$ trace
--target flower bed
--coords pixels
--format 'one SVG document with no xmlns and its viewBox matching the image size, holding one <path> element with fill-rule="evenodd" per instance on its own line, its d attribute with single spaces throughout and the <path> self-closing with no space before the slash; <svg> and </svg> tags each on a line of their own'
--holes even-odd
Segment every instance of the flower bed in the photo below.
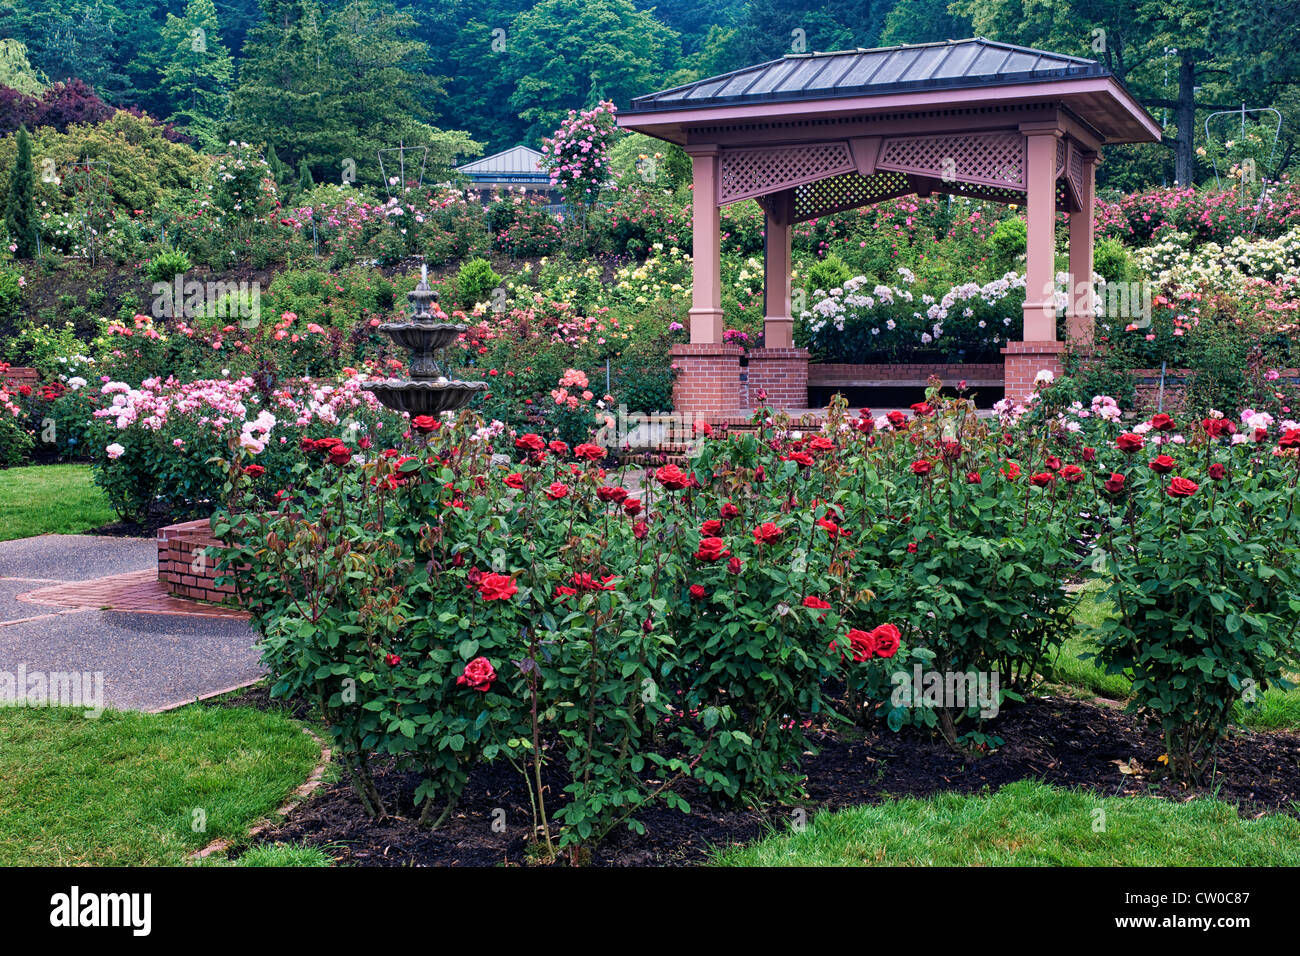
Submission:
<svg viewBox="0 0 1300 956">
<path fill-rule="evenodd" d="M 1068 633 L 1075 597 L 1066 580 L 1097 578 L 1120 611 L 1102 630 L 1102 660 L 1134 673 L 1134 708 L 1161 728 L 1171 770 L 1186 780 L 1204 772 L 1235 704 L 1276 683 L 1297 660 L 1295 581 L 1300 531 L 1295 509 L 1300 426 L 1257 414 L 1178 425 L 1166 415 L 1124 432 L 1115 404 L 1060 410 L 1042 398 L 995 421 L 977 418 L 966 400 L 937 401 L 879 418 L 834 407 L 822 431 L 806 434 L 760 414 L 756 434 L 705 442 L 689 469 L 661 466 L 638 493 L 602 467 L 606 449 L 516 433 L 511 467 L 492 464 L 494 434 L 472 418 L 420 422 L 410 443 L 365 456 L 336 437 L 313 442 L 277 509 L 247 496 L 225 565 L 250 568 L 235 581 L 259 631 L 277 694 L 305 695 L 321 706 L 363 808 L 382 815 L 389 804 L 370 773 L 370 754 L 383 754 L 420 777 L 414 797 L 426 824 L 447 820 L 476 767 L 512 766 L 525 781 L 542 854 L 569 852 L 573 858 L 654 806 L 687 810 L 686 792 L 717 801 L 778 800 L 797 792 L 809 725 L 883 719 L 889 728 L 920 727 L 966 753 L 983 753 L 1003 743 L 985 725 L 1000 704 L 1031 692 L 1039 664 Z M 918 670 L 981 690 L 976 698 L 914 692 Z M 237 496 L 248 485 L 243 451 L 234 450 L 228 478 Z M 219 537 L 235 530 L 228 516 L 213 523 Z"/>
</svg>

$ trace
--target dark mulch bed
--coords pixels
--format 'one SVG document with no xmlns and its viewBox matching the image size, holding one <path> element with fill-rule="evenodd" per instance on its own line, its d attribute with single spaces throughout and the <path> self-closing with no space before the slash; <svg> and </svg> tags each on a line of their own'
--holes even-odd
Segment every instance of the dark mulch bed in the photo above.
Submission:
<svg viewBox="0 0 1300 956">
<path fill-rule="evenodd" d="M 1180 801 L 1213 793 L 1250 816 L 1276 811 L 1296 813 L 1300 792 L 1300 734 L 1241 732 L 1222 744 L 1214 786 L 1188 789 L 1156 775 L 1163 750 L 1159 735 L 1139 719 L 1106 704 L 1044 695 L 1018 707 L 1007 705 L 991 727 L 1007 742 L 999 751 L 979 759 L 966 759 L 910 728 L 896 734 L 883 728 L 867 730 L 855 739 L 822 731 L 813 735 L 820 752 L 805 759 L 806 798 L 798 803 L 808 814 L 902 796 L 927 796 L 942 792 L 971 793 L 1025 779 L 1090 790 L 1102 795 L 1157 795 Z M 419 778 L 377 760 L 376 781 L 386 800 L 403 816 L 377 821 L 367 819 L 347 782 L 335 783 L 292 812 L 285 823 L 258 836 L 258 843 L 294 842 L 323 847 L 340 863 L 365 866 L 526 864 L 529 794 L 510 766 L 487 767 L 473 775 L 455 815 L 435 833 L 416 826 L 411 796 Z M 659 808 L 641 813 L 645 836 L 619 829 L 594 852 L 596 865 L 693 865 L 707 862 L 712 848 L 749 843 L 790 822 L 793 805 L 760 809 L 716 807 L 688 792 L 691 814 Z M 265 690 L 225 703 L 266 704 Z M 505 810 L 506 832 L 493 832 L 492 824 L 497 808 Z"/>
<path fill-rule="evenodd" d="M 177 523 L 175 519 L 168 516 L 156 516 L 143 522 L 129 521 L 117 521 L 87 531 L 86 534 L 113 537 L 156 537 L 158 530 L 169 525 Z"/>
</svg>

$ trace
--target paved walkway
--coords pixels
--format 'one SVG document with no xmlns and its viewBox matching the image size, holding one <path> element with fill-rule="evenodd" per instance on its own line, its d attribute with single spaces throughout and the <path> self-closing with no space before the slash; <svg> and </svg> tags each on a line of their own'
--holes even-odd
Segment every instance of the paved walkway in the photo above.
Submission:
<svg viewBox="0 0 1300 956">
<path fill-rule="evenodd" d="M 103 674 L 103 706 L 157 712 L 246 685 L 263 676 L 252 632 L 244 612 L 173 598 L 156 581 L 156 544 L 155 540 L 73 535 L 49 535 L 0 543 L 0 681 L 24 672 L 30 689 L 32 675 L 58 673 Z"/>
</svg>

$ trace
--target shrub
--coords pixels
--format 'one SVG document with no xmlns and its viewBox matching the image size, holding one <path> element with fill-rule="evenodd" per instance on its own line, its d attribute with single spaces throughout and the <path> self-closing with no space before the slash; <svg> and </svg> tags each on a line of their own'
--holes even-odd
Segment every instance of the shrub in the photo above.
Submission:
<svg viewBox="0 0 1300 956">
<path fill-rule="evenodd" d="M 832 254 L 817 262 L 808 270 L 807 281 L 814 290 L 823 290 L 828 292 L 833 289 L 841 287 L 844 283 L 852 277 L 852 272 L 838 255 Z"/>
<path fill-rule="evenodd" d="M 1108 451 L 1107 466 L 1114 470 L 1107 490 L 1096 495 L 1103 504 L 1096 565 L 1118 614 L 1100 623 L 1099 656 L 1109 673 L 1131 672 L 1133 699 L 1129 708 L 1145 715 L 1163 729 L 1169 769 L 1182 779 L 1198 779 L 1207 771 L 1239 701 L 1251 706 L 1269 686 L 1289 687 L 1282 674 L 1300 658 L 1300 601 L 1295 596 L 1300 517 L 1293 506 L 1300 469 L 1300 428 L 1279 437 L 1269 429 L 1268 416 L 1246 416 L 1241 437 L 1229 435 L 1230 420 L 1212 419 L 1190 429 L 1186 444 L 1171 442 L 1176 425 L 1166 417 L 1151 420 L 1144 447 Z"/>
<path fill-rule="evenodd" d="M 502 277 L 494 271 L 490 263 L 485 259 L 477 257 L 464 263 L 457 272 L 456 285 L 459 302 L 466 307 L 471 307 L 476 304 L 488 301 L 492 296 L 493 291 L 501 286 Z"/>
<path fill-rule="evenodd" d="M 152 282 L 169 282 L 177 276 L 186 272 L 192 267 L 189 257 L 183 252 L 175 249 L 164 249 L 154 256 L 145 266 L 145 272 L 148 279 Z"/>
</svg>

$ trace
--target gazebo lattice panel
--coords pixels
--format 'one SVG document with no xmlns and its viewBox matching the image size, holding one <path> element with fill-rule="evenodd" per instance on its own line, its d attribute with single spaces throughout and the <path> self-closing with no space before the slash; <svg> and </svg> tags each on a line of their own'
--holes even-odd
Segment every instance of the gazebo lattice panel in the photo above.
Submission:
<svg viewBox="0 0 1300 956">
<path fill-rule="evenodd" d="M 888 138 L 883 142 L 877 168 L 942 179 L 948 184 L 954 181 L 1001 187 L 1025 188 L 1026 145 L 1024 136 L 1015 130 L 993 132 Z"/>
<path fill-rule="evenodd" d="M 1073 141 L 1070 145 L 1070 153 L 1068 167 L 1068 179 L 1074 194 L 1074 202 L 1076 206 L 1082 204 L 1084 193 L 1084 162 L 1082 153 L 1078 146 Z"/>
<path fill-rule="evenodd" d="M 856 169 L 848 142 L 839 141 L 794 146 L 753 149 L 724 150 L 720 155 L 717 201 L 720 205 L 808 183 Z"/>
<path fill-rule="evenodd" d="M 896 172 L 881 172 L 868 176 L 852 172 L 801 185 L 795 189 L 793 222 L 802 222 L 837 212 L 849 210 L 914 192 L 914 186 L 906 175 Z"/>
</svg>

